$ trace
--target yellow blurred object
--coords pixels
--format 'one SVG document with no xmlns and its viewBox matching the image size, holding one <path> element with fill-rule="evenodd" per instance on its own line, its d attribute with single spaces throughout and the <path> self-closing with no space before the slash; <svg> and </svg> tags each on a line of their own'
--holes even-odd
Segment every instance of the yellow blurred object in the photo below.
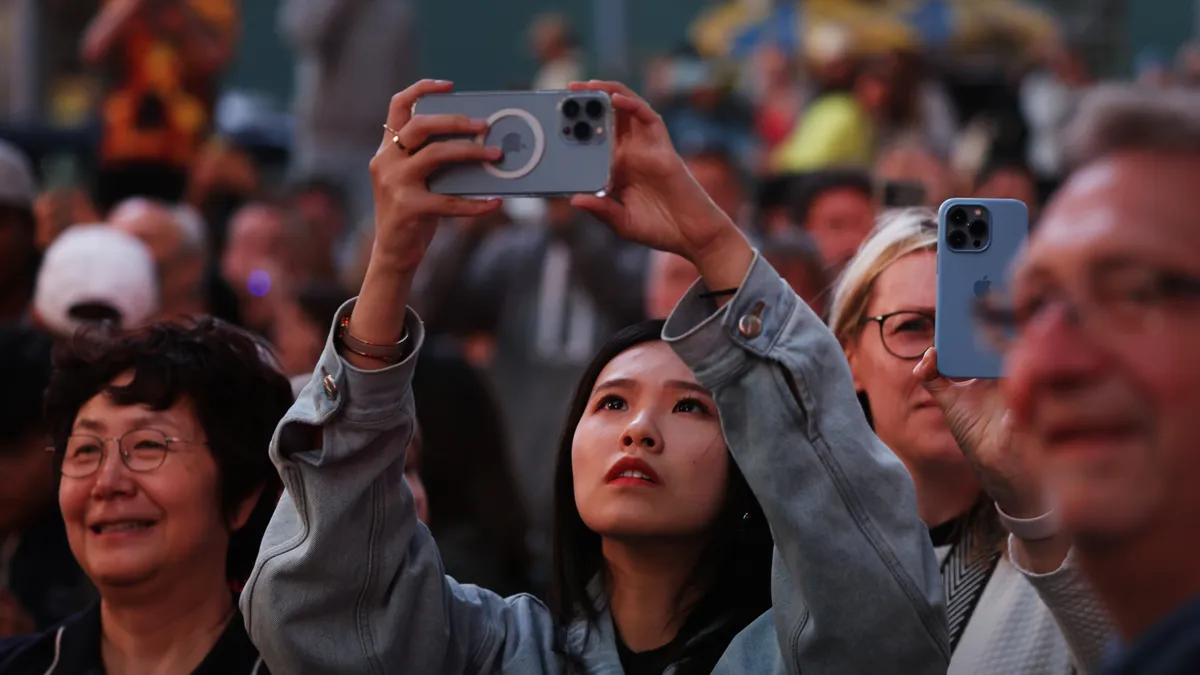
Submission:
<svg viewBox="0 0 1200 675">
<path fill-rule="evenodd" d="M 689 33 L 693 44 L 703 57 L 713 59 L 726 57 L 735 36 L 755 23 L 767 18 L 767 12 L 761 9 L 761 3 L 753 2 L 749 0 L 730 0 L 730 1 L 703 12 L 693 22 Z"/>
</svg>

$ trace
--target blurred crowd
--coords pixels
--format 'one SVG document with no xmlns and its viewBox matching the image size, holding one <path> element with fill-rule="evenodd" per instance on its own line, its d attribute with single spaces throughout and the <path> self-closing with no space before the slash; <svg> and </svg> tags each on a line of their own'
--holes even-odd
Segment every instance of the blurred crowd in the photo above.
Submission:
<svg viewBox="0 0 1200 675">
<path fill-rule="evenodd" d="M 239 24 L 235 2 L 111 0 L 92 21 L 79 50 L 87 63 L 112 73 L 99 115 L 103 130 L 94 179 L 78 185 L 44 185 L 20 148 L 0 143 L 0 321 L 0 356 L 7 385 L 0 402 L 0 636 L 47 628 L 93 599 L 86 580 L 74 567 L 57 516 L 55 476 L 45 455 L 40 398 L 49 378 L 49 346 L 84 330 L 119 331 L 206 314 L 251 331 L 299 395 L 330 343 L 329 331 L 341 307 L 360 290 L 374 243 L 370 161 L 380 146 L 382 115 L 391 96 L 418 78 L 415 56 L 399 36 L 415 30 L 406 3 L 368 1 L 351 13 L 348 3 L 284 0 L 278 28 L 298 53 L 294 132 L 286 174 L 269 171 L 251 149 L 210 134 L 221 74 L 232 58 Z M 1027 204 L 1035 228 L 1043 204 L 1067 174 L 1062 135 L 1078 104 L 1097 84 L 1077 46 L 1064 37 L 977 81 L 965 82 L 920 49 L 873 50 L 833 24 L 812 34 L 802 49 L 765 39 L 742 58 L 713 58 L 689 44 L 645 64 L 643 94 L 663 118 L 676 149 L 711 200 L 736 223 L 788 285 L 822 318 L 834 311 L 833 287 L 887 208 L 937 207 L 948 197 L 1013 198 Z M 487 216 L 442 222 L 409 299 L 428 332 L 413 382 L 419 430 L 404 470 L 449 576 L 506 594 L 528 591 L 543 596 L 551 584 L 554 460 L 574 389 L 600 345 L 618 329 L 646 319 L 664 319 L 700 274 L 692 261 L 626 241 L 566 200 L 520 199 Z M 527 40 L 540 65 L 527 85 L 557 90 L 590 76 L 574 30 L 565 17 L 547 15 L 532 23 Z M 1148 98 L 1173 89 L 1200 89 L 1200 45 L 1188 45 L 1174 58 L 1140 64 L 1139 82 Z M 24 333 L 31 328 L 47 340 L 35 346 Z"/>
</svg>

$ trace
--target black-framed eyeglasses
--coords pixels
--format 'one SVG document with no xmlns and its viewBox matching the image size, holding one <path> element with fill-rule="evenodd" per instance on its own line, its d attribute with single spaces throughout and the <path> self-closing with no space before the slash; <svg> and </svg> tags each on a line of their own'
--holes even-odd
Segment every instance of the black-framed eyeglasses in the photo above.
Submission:
<svg viewBox="0 0 1200 675">
<path fill-rule="evenodd" d="M 934 335 L 935 319 L 934 315 L 924 312 L 912 310 L 903 310 L 881 315 L 866 317 L 859 324 L 878 323 L 881 341 L 884 347 L 891 355 L 904 360 L 917 360 L 934 344 Z"/>
<path fill-rule="evenodd" d="M 1075 323 L 1094 322 L 1092 328 L 1098 334 L 1116 338 L 1153 331 L 1164 320 L 1176 312 L 1200 303 L 1200 278 L 1177 272 L 1134 263 L 1124 262 L 1101 266 L 1094 270 L 1084 289 L 1074 297 L 1058 288 L 1024 294 L 1019 301 L 1007 294 L 990 294 L 976 301 L 975 317 L 980 330 L 990 343 L 999 350 L 1005 350 L 1050 308 L 1063 304 L 1068 319 Z"/>
<path fill-rule="evenodd" d="M 107 448 L 110 441 L 116 442 L 122 462 L 131 471 L 142 473 L 151 472 L 162 466 L 172 444 L 201 442 L 172 437 L 156 429 L 133 429 L 117 437 L 102 437 L 90 434 L 73 434 L 68 437 L 65 449 L 60 459 L 59 468 L 64 476 L 72 478 L 87 478 L 99 469 L 108 453 Z"/>
</svg>

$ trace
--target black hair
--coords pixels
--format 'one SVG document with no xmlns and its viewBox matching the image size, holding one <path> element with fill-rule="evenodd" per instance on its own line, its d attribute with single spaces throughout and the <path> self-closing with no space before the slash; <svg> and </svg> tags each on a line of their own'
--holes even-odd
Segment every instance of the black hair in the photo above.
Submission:
<svg viewBox="0 0 1200 675">
<path fill-rule="evenodd" d="M 44 393 L 50 381 L 53 338 L 42 331 L 14 322 L 0 324 L 0 370 L 5 376 L 5 386 L 0 388 L 0 449 L 22 441 L 32 436 L 46 434 L 42 405 Z"/>
<path fill-rule="evenodd" d="M 264 532 L 281 490 L 281 482 L 269 458 L 268 450 L 275 428 L 294 400 L 288 380 L 265 359 L 266 347 L 249 333 L 212 318 L 202 318 L 190 324 L 158 324 L 138 331 L 110 337 L 84 332 L 54 349 L 54 368 L 45 399 L 46 420 L 58 458 L 62 456 L 80 408 L 93 397 L 104 392 L 119 406 L 143 404 L 154 410 L 165 410 L 184 398 L 192 404 L 218 469 L 221 506 L 226 517 L 232 516 L 239 505 L 261 488 L 262 492 L 245 526 L 230 535 L 226 571 L 228 581 L 242 583 L 250 573 Z M 134 379 L 122 386 L 113 386 L 112 381 L 123 373 L 132 373 Z"/>
<path fill-rule="evenodd" d="M 1031 184 L 1036 188 L 1037 180 L 1030 168 L 1023 158 L 1005 153 L 1001 153 L 992 156 L 980 169 L 976 176 L 975 185 L 980 187 L 996 174 L 1003 171 L 1013 171 L 1027 176 Z"/>
<path fill-rule="evenodd" d="M 677 606 L 677 611 L 691 616 L 720 617 L 724 621 L 701 648 L 678 654 L 676 675 L 708 674 L 735 635 L 770 607 L 770 572 L 773 543 L 761 509 L 731 455 L 725 503 L 715 522 L 713 532 L 688 585 L 680 594 L 680 600 L 691 591 L 702 590 L 699 599 L 687 606 Z M 600 615 L 587 586 L 604 570 L 600 536 L 585 525 L 575 503 L 572 455 L 574 431 L 584 413 L 599 375 L 611 360 L 635 346 L 660 340 L 665 322 L 653 319 L 630 326 L 615 334 L 600 349 L 586 369 L 575 392 L 559 444 L 554 483 L 553 569 L 550 603 L 559 631 L 559 649 L 570 667 L 580 668 L 579 657 L 566 646 L 565 630 L 574 621 L 581 618 L 593 625 Z M 685 620 L 679 635 L 684 638 L 708 627 Z M 712 573 L 715 581 L 706 589 L 698 588 L 705 573 Z"/>
<path fill-rule="evenodd" d="M 804 226 L 816 201 L 827 192 L 840 189 L 849 189 L 859 192 L 870 200 L 873 196 L 873 185 L 870 174 L 864 170 L 843 168 L 817 171 L 809 173 L 796 181 L 793 196 L 793 217 L 795 222 Z"/>
<path fill-rule="evenodd" d="M 460 581 L 480 585 L 506 596 L 530 590 L 528 572 L 531 562 L 526 542 L 528 522 L 508 460 L 507 438 L 501 413 L 484 377 L 461 354 L 452 340 L 433 338 L 426 343 L 415 370 L 412 384 L 422 443 L 420 472 L 428 497 L 431 531 L 437 540 L 440 533 L 469 530 L 481 546 L 472 552 L 483 560 L 462 560 L 458 549 L 442 548 L 447 573 Z M 485 574 L 486 578 L 463 578 L 464 574 Z"/>
</svg>

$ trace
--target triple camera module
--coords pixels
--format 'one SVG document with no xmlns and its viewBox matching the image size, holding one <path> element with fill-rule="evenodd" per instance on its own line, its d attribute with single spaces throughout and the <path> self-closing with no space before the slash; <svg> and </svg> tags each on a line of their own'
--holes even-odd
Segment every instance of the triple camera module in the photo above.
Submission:
<svg viewBox="0 0 1200 675">
<path fill-rule="evenodd" d="M 981 251 L 987 248 L 991 238 L 991 219 L 990 212 L 982 206 L 970 205 L 957 205 L 950 209 L 947 216 L 947 225 L 946 242 L 951 249 L 959 251 Z"/>
<path fill-rule="evenodd" d="M 605 126 L 604 121 L 606 110 L 604 103 L 599 99 L 575 98 L 569 98 L 564 100 L 560 107 L 562 118 L 561 131 L 563 136 L 568 140 L 580 143 L 588 143 L 598 139 L 603 135 Z"/>
</svg>

